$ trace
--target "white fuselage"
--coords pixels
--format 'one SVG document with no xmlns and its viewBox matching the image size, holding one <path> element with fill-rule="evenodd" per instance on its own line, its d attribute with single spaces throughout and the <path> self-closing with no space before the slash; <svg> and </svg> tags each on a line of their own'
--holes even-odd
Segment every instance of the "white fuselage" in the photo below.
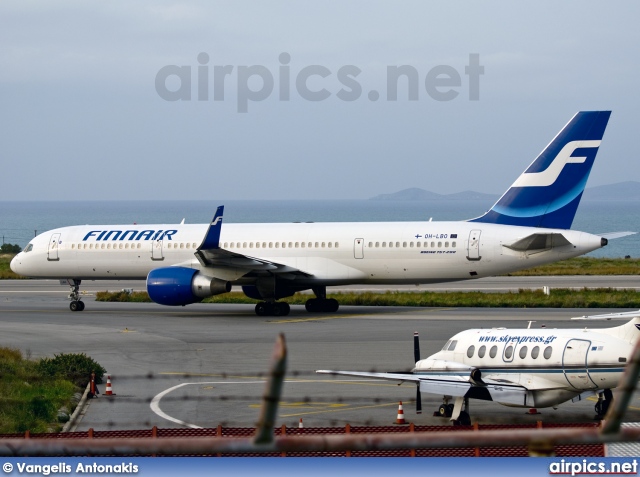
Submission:
<svg viewBox="0 0 640 477">
<path fill-rule="evenodd" d="M 282 264 L 304 272 L 307 277 L 296 277 L 297 285 L 369 283 L 391 284 L 440 282 L 478 278 L 504 273 L 577 256 L 601 248 L 601 238 L 584 232 L 465 222 L 410 222 L 362 223 L 225 224 L 221 231 L 220 248 L 244 255 Z M 46 278 L 70 278 L 86 280 L 115 279 L 145 279 L 151 270 L 162 267 L 177 266 L 197 268 L 207 275 L 240 284 L 253 283 L 251 278 L 242 278 L 246 271 L 203 267 L 193 254 L 207 232 L 208 224 L 180 225 L 109 225 L 64 227 L 43 233 L 30 242 L 31 250 L 19 253 L 11 263 L 12 270 L 24 276 Z M 504 246 L 534 233 L 561 233 L 571 244 L 540 251 L 516 251 Z"/>
<path fill-rule="evenodd" d="M 544 407 L 553 406 L 573 398 L 587 391 L 594 391 L 613 388 L 617 386 L 640 332 L 636 325 L 640 322 L 637 318 L 622 326 L 605 329 L 473 329 L 464 331 L 452 337 L 438 353 L 416 363 L 414 372 L 421 375 L 447 375 L 469 377 L 472 370 L 480 370 L 482 378 L 523 386 L 530 392 L 522 406 L 533 407 Z M 518 405 L 512 402 L 503 403 L 510 405 Z"/>
</svg>

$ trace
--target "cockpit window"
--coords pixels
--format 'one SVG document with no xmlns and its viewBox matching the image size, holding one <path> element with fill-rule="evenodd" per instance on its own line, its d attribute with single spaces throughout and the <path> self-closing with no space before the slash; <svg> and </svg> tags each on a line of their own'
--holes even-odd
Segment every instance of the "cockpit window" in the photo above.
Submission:
<svg viewBox="0 0 640 477">
<path fill-rule="evenodd" d="M 33 243 L 32 245 L 31 243 L 27 245 L 23 251 L 25 253 L 30 252 L 33 248 Z"/>
<path fill-rule="evenodd" d="M 445 344 L 442 349 L 442 351 L 446 351 L 448 348 L 451 342 L 451 340 L 448 340 Z"/>
<path fill-rule="evenodd" d="M 457 340 L 452 340 L 450 345 L 448 349 L 450 351 L 456 350 L 455 349 L 457 343 Z"/>
</svg>

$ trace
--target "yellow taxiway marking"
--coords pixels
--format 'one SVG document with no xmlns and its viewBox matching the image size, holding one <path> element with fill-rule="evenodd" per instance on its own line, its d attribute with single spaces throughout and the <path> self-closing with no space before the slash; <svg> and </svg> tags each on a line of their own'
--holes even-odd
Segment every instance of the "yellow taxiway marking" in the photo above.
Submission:
<svg viewBox="0 0 640 477">
<path fill-rule="evenodd" d="M 123 333 L 134 333 L 137 331 L 133 330 L 129 330 L 128 328 L 126 328 L 120 332 Z"/>
<path fill-rule="evenodd" d="M 321 410 L 312 411 L 295 413 L 291 414 L 280 414 L 280 417 L 294 417 L 307 415 L 327 413 L 333 412 L 350 411 L 365 409 L 377 408 L 394 406 L 398 406 L 398 402 L 391 402 L 389 403 L 385 403 L 373 405 L 350 407 L 332 408 Z"/>
</svg>

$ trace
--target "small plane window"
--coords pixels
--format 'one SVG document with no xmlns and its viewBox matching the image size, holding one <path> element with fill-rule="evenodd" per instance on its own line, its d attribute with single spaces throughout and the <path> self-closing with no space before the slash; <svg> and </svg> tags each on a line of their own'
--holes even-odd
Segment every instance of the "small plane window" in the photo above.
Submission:
<svg viewBox="0 0 640 477">
<path fill-rule="evenodd" d="M 452 247 L 455 248 L 456 246 L 456 242 L 454 242 L 456 241 L 452 242 Z"/>
<path fill-rule="evenodd" d="M 232 241 L 229 245 L 229 248 L 234 248 L 234 244 Z"/>
<path fill-rule="evenodd" d="M 195 248 L 197 247 L 196 243 L 192 243 L 192 248 L 196 249 Z"/>
<path fill-rule="evenodd" d="M 504 355 L 506 360 L 510 359 L 513 355 L 513 347 L 514 346 L 510 345 L 505 349 Z"/>
<path fill-rule="evenodd" d="M 282 241 L 281 248 L 286 248 L 286 244 L 287 243 L 283 242 Z"/>
<path fill-rule="evenodd" d="M 321 245 L 322 248 L 325 248 L 325 242 L 322 242 Z"/>
<path fill-rule="evenodd" d="M 127 242 L 125 245 L 125 249 L 128 249 L 129 248 L 129 244 Z"/>
<path fill-rule="evenodd" d="M 123 244 L 121 243 L 120 243 L 118 248 L 121 249 L 123 248 Z"/>
<path fill-rule="evenodd" d="M 438 248 L 441 248 L 442 246 L 442 242 L 438 242 Z"/>
<path fill-rule="evenodd" d="M 332 248 L 332 243 L 330 242 L 328 242 L 327 246 L 329 247 L 327 248 Z"/>
<path fill-rule="evenodd" d="M 373 246 L 373 242 L 369 242 L 368 245 L 369 248 L 372 248 Z"/>
<path fill-rule="evenodd" d="M 393 246 L 393 242 L 389 242 L 389 247 L 392 248 Z"/>
<path fill-rule="evenodd" d="M 262 243 L 262 248 L 267 248 L 267 243 L 265 242 Z"/>
<path fill-rule="evenodd" d="M 141 245 L 139 242 L 137 245 L 138 250 L 140 247 L 141 249 Z"/>
<path fill-rule="evenodd" d="M 293 246 L 292 242 L 289 242 L 288 245 L 289 248 L 293 248 Z"/>
<path fill-rule="evenodd" d="M 442 351 L 446 351 L 448 348 L 451 342 L 451 340 L 448 340 L 445 344 L 442 349 Z"/>
<path fill-rule="evenodd" d="M 448 351 L 454 351 L 457 344 L 457 340 L 452 340 L 450 345 L 448 349 Z"/>
<path fill-rule="evenodd" d="M 269 242 L 269 248 L 273 248 L 273 243 L 271 242 Z"/>
<path fill-rule="evenodd" d="M 256 242 L 256 248 L 260 248 L 260 242 Z"/>
<path fill-rule="evenodd" d="M 375 245 L 376 248 L 379 248 L 379 242 L 376 242 Z"/>
<path fill-rule="evenodd" d="M 319 247 L 319 243 L 317 242 L 315 242 L 315 248 L 318 248 Z"/>
<path fill-rule="evenodd" d="M 431 247 L 434 248 L 435 246 L 435 242 L 431 242 Z"/>
<path fill-rule="evenodd" d="M 249 243 L 249 248 L 253 248 L 254 247 L 254 243 L 252 242 Z"/>
<path fill-rule="evenodd" d="M 407 246 L 407 242 L 403 242 L 403 247 L 406 248 Z"/>
<path fill-rule="evenodd" d="M 110 249 L 111 248 L 111 244 L 109 244 L 111 243 L 107 244 L 107 249 Z"/>
<path fill-rule="evenodd" d="M 448 248 L 449 246 L 449 242 L 445 242 L 445 245 L 444 246 Z"/>
<path fill-rule="evenodd" d="M 490 358 L 495 358 L 497 354 L 497 346 L 495 345 L 491 347 L 490 352 Z"/>
<path fill-rule="evenodd" d="M 275 248 L 279 248 L 280 244 L 281 243 L 276 242 L 275 244 Z"/>
<path fill-rule="evenodd" d="M 242 246 L 243 248 L 247 248 L 247 244 L 245 241 Z"/>
<path fill-rule="evenodd" d="M 382 242 L 382 247 L 385 248 L 386 246 L 386 242 Z"/>
<path fill-rule="evenodd" d="M 523 359 L 526 358 L 527 352 L 528 350 L 527 346 L 524 346 L 520 348 L 519 353 L 519 357 Z"/>
<path fill-rule="evenodd" d="M 474 354 L 475 350 L 475 346 L 473 345 L 472 345 L 468 348 L 467 352 L 467 356 L 468 358 L 472 358 Z"/>
<path fill-rule="evenodd" d="M 400 247 L 400 242 L 396 242 L 395 246 L 398 248 Z"/>
<path fill-rule="evenodd" d="M 410 248 L 413 248 L 414 246 L 414 242 L 410 242 Z"/>
<path fill-rule="evenodd" d="M 182 249 L 184 248 L 184 243 L 180 243 L 180 244 L 179 248 Z"/>
<path fill-rule="evenodd" d="M 483 345 L 479 348 L 478 353 L 478 357 L 480 358 L 484 358 L 486 350 L 486 346 L 484 345 Z"/>
<path fill-rule="evenodd" d="M 237 242 L 236 244 L 236 248 L 241 248 L 241 246 L 240 242 Z"/>
<path fill-rule="evenodd" d="M 186 246 L 187 249 L 191 248 L 190 247 L 190 243 L 187 243 Z"/>
<path fill-rule="evenodd" d="M 335 248 L 339 248 L 339 242 L 335 242 L 334 247 Z"/>
<path fill-rule="evenodd" d="M 103 243 L 102 243 L 100 248 L 103 249 L 105 248 L 105 244 Z"/>
<path fill-rule="evenodd" d="M 531 356 L 534 360 L 535 358 L 536 360 L 539 355 L 539 353 L 540 349 L 539 346 L 536 346 L 532 349 Z"/>
<path fill-rule="evenodd" d="M 551 356 L 552 352 L 552 348 L 551 346 L 547 346 L 544 351 L 543 355 L 545 359 L 549 359 Z"/>
<path fill-rule="evenodd" d="M 299 248 L 299 242 L 295 242 L 295 248 Z"/>
<path fill-rule="evenodd" d="M 416 247 L 419 248 L 421 247 L 421 242 L 416 242 Z"/>
<path fill-rule="evenodd" d="M 306 243 L 305 242 L 301 242 L 301 248 L 305 248 Z"/>
</svg>

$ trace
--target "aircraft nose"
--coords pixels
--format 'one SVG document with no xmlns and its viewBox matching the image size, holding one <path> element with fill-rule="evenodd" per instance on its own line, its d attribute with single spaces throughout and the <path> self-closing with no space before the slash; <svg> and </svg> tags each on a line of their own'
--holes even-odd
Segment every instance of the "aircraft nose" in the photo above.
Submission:
<svg viewBox="0 0 640 477">
<path fill-rule="evenodd" d="M 20 270 L 21 258 L 22 253 L 20 253 L 14 257 L 11 261 L 10 264 L 10 268 L 14 273 L 19 274 L 20 274 Z"/>
</svg>

